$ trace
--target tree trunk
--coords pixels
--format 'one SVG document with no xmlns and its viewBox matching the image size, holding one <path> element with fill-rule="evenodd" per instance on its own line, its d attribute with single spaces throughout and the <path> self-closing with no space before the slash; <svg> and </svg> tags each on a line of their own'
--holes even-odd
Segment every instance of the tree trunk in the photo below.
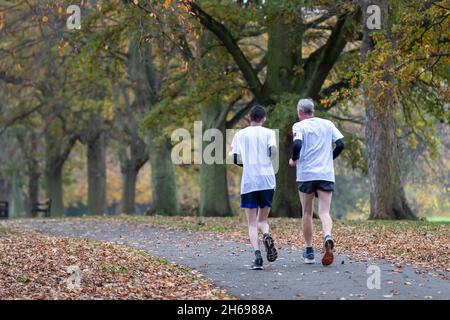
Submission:
<svg viewBox="0 0 450 320">
<path fill-rule="evenodd" d="M 18 217 L 23 216 L 23 215 L 25 211 L 24 204 L 24 199 L 22 191 L 22 183 L 21 178 L 18 172 L 16 170 L 12 175 L 11 184 L 12 188 L 12 192 L 10 200 L 10 204 L 9 208 L 10 208 L 9 214 L 10 213 L 9 217 Z"/>
<path fill-rule="evenodd" d="M 8 201 L 10 197 L 11 191 L 11 186 L 10 181 L 0 178 L 0 201 Z"/>
<path fill-rule="evenodd" d="M 390 82 L 388 89 L 383 89 L 376 85 L 366 88 L 364 93 L 366 106 L 366 144 L 368 156 L 368 169 L 370 188 L 370 219 L 416 219 L 407 202 L 403 184 L 400 178 L 399 153 L 396 133 L 395 110 L 395 100 L 392 92 L 389 88 L 395 85 L 387 74 L 385 81 Z M 389 4 L 387 0 L 379 0 L 375 1 L 361 0 L 361 6 L 363 10 L 364 35 L 361 53 L 362 61 L 366 59 L 368 53 L 375 49 L 371 35 L 372 31 L 367 28 L 366 22 L 368 18 L 367 7 L 371 5 L 377 5 L 381 10 L 381 27 L 386 33 L 386 37 L 390 38 L 389 11 Z M 373 99 L 380 91 L 384 90 L 382 99 Z M 369 90 L 374 90 L 371 95 Z"/>
<path fill-rule="evenodd" d="M 50 213 L 51 217 L 60 217 L 64 216 L 63 190 L 62 173 L 62 165 L 53 166 L 53 162 L 48 162 L 46 165 L 46 169 L 45 173 L 46 179 L 46 190 L 47 196 L 52 202 L 51 209 Z"/>
<path fill-rule="evenodd" d="M 87 213 L 91 215 L 102 215 L 107 213 L 106 194 L 106 140 L 104 134 L 102 133 L 87 142 L 87 156 L 88 178 L 88 202 Z"/>
<path fill-rule="evenodd" d="M 221 217 L 234 215 L 233 214 L 230 203 L 229 197 L 227 177 L 227 168 L 225 164 L 208 164 L 203 161 L 202 165 L 200 167 L 200 205 L 199 212 L 200 216 L 216 216 Z M 215 121 L 220 115 L 223 107 L 218 99 L 212 99 L 212 103 L 203 107 L 201 113 L 204 130 L 212 128 L 219 129 L 223 137 L 225 137 L 226 127 L 226 123 L 215 124 Z M 222 151 L 225 159 L 226 146 L 224 142 Z M 204 149 L 210 142 L 203 142 Z M 215 128 L 216 124 L 220 128 Z"/>
<path fill-rule="evenodd" d="M 226 165 L 216 164 L 212 165 L 202 164 L 200 168 L 200 213 L 199 211 L 200 216 L 223 217 L 233 215 L 229 199 L 227 177 L 227 172 Z"/>
<path fill-rule="evenodd" d="M 139 170 L 136 170 L 134 165 L 131 163 L 127 163 L 126 167 L 122 168 L 123 182 L 123 187 L 122 202 L 121 209 L 123 214 L 131 215 L 135 213 L 135 208 L 136 186 L 137 178 Z"/>
<path fill-rule="evenodd" d="M 136 207 L 136 186 L 138 174 L 141 169 L 149 159 L 149 154 L 147 146 L 143 140 L 138 136 L 137 130 L 130 135 L 131 140 L 128 145 L 126 145 L 119 149 L 119 157 L 121 162 L 122 182 L 122 199 L 120 208 L 121 212 L 130 215 L 135 213 Z"/>
<path fill-rule="evenodd" d="M 152 179 L 153 201 L 151 212 L 154 213 L 164 215 L 178 215 L 180 211 L 177 196 L 177 188 L 175 174 L 175 169 L 171 159 L 171 150 L 170 141 L 164 138 L 162 142 L 157 141 L 153 141 L 152 135 L 150 134 L 149 144 L 150 148 L 150 160 L 152 171 Z"/>
<path fill-rule="evenodd" d="M 40 174 L 38 171 L 38 167 L 37 162 L 33 161 L 29 166 L 28 179 L 28 211 L 28 216 L 32 217 L 36 217 L 35 216 L 32 211 L 33 205 L 35 203 L 39 201 L 39 182 Z"/>
<path fill-rule="evenodd" d="M 153 203 L 149 213 L 168 215 L 177 215 L 180 211 L 177 196 L 177 189 L 174 165 L 171 158 L 171 149 L 170 140 L 159 135 L 157 136 L 149 129 L 147 144 L 149 148 L 149 157 L 151 166 Z M 139 110 L 147 110 L 160 101 L 160 92 L 163 75 L 158 72 L 154 64 L 151 43 L 147 41 L 141 43 L 135 39 L 131 39 L 129 47 L 130 56 L 128 68 L 128 73 L 131 79 L 136 82 L 135 90 L 135 103 Z"/>
<path fill-rule="evenodd" d="M 270 93 L 270 96 L 280 96 L 289 92 L 295 91 L 299 81 L 304 81 L 300 78 L 295 80 L 294 67 L 302 57 L 301 52 L 303 33 L 302 29 L 300 25 L 301 19 L 295 23 L 287 24 L 281 13 L 279 13 L 269 28 L 268 59 L 267 78 L 267 82 Z M 291 110 L 284 110 L 280 112 L 292 113 L 292 123 L 282 123 L 278 125 L 286 127 L 280 129 L 279 154 L 279 169 L 277 175 L 277 185 L 274 197 L 273 208 L 271 215 L 278 217 L 300 217 L 301 213 L 300 207 L 300 203 L 296 186 L 296 169 L 287 165 L 292 152 L 292 139 L 291 128 L 296 119 L 295 115 L 296 110 L 294 105 Z M 289 36 L 285 36 L 288 31 Z"/>
<path fill-rule="evenodd" d="M 57 121 L 54 121 L 45 133 L 45 172 L 46 192 L 47 198 L 52 201 L 50 216 L 64 216 L 63 189 L 63 176 L 62 172 L 64 164 L 68 157 L 74 145 L 78 139 L 78 135 L 69 135 L 65 132 Z"/>
<path fill-rule="evenodd" d="M 408 206 L 403 185 L 400 178 L 400 173 L 398 153 L 398 143 L 396 135 L 396 128 L 394 114 L 389 112 L 377 112 L 377 106 L 370 101 L 367 101 L 366 118 L 366 143 L 368 155 L 368 168 L 370 188 L 370 219 L 412 219 L 416 217 Z"/>
<path fill-rule="evenodd" d="M 290 140 L 293 135 L 284 135 L 284 137 L 280 137 L 279 149 L 280 155 L 279 153 L 280 161 L 279 170 L 277 176 L 277 186 L 274 198 L 272 216 L 281 217 L 301 217 L 301 208 L 296 185 L 296 169 L 287 165 L 292 152 L 292 144 Z"/>
<path fill-rule="evenodd" d="M 28 179 L 27 202 L 27 213 L 28 217 L 33 217 L 37 216 L 33 213 L 33 205 L 39 201 L 39 181 L 41 174 L 38 160 L 35 155 L 38 154 L 38 141 L 36 136 L 34 132 L 30 131 L 30 149 L 27 153 L 25 150 L 25 154 L 27 154 L 27 173 Z M 25 141 L 20 142 L 25 145 Z"/>
<path fill-rule="evenodd" d="M 51 200 L 52 202 L 50 213 L 50 217 L 60 217 L 64 216 L 63 187 L 62 175 L 63 165 L 66 160 L 61 158 L 61 142 L 57 138 L 57 134 L 49 130 L 57 130 L 56 125 L 55 128 L 48 129 L 45 136 L 46 150 L 45 171 L 46 193 L 47 198 Z"/>
</svg>

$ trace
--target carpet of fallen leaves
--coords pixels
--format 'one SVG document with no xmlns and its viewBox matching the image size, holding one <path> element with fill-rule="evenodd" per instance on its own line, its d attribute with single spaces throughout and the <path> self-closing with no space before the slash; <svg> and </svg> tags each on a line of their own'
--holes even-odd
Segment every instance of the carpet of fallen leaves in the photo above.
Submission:
<svg viewBox="0 0 450 320">
<path fill-rule="evenodd" d="M 398 266 L 408 265 L 426 269 L 432 269 L 450 272 L 450 224 L 443 224 L 420 221 L 334 221 L 333 235 L 335 239 L 337 252 L 346 254 L 356 261 L 364 261 L 370 258 L 381 258 Z M 227 234 L 229 238 L 243 242 L 248 242 L 246 223 L 244 217 L 223 218 L 169 217 L 156 216 L 142 217 L 128 217 L 122 216 L 118 219 L 132 222 L 143 223 L 170 228 L 178 228 L 199 231 L 206 231 L 218 234 Z M 286 218 L 273 218 L 269 221 L 271 228 L 271 233 L 277 245 L 286 246 L 301 249 L 305 244 L 300 229 L 302 220 Z M 316 248 L 321 248 L 322 238 L 320 221 L 314 220 L 314 244 Z"/>
<path fill-rule="evenodd" d="M 143 252 L 127 247 L 86 240 L 50 237 L 35 232 L 6 229 L 0 227 L 0 300 L 7 299 L 114 299 L 150 299 L 154 300 L 163 299 L 228 299 L 233 298 L 223 291 L 217 289 L 210 283 L 202 278 L 195 272 L 161 259 L 154 258 Z M 77 266 L 81 272 L 81 280 L 79 288 L 67 285 L 76 283 L 70 275 L 69 266 Z"/>
</svg>

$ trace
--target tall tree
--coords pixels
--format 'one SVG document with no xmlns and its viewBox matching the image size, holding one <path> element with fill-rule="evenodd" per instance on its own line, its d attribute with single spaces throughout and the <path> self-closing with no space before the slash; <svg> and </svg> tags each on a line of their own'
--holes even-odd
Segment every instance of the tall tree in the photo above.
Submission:
<svg viewBox="0 0 450 320">
<path fill-rule="evenodd" d="M 366 115 L 366 145 L 368 156 L 368 167 L 370 191 L 370 219 L 389 219 L 410 218 L 414 216 L 407 202 L 403 186 L 400 180 L 399 154 L 396 133 L 395 106 L 394 94 L 388 90 L 371 86 L 369 90 L 375 90 L 377 93 L 365 91 Z M 375 49 L 372 36 L 373 30 L 368 28 L 368 21 L 370 17 L 368 8 L 370 5 L 379 8 L 380 17 L 374 17 L 380 20 L 382 29 L 389 40 L 391 36 L 391 28 L 389 22 L 389 2 L 384 0 L 376 1 L 362 1 L 361 6 L 363 11 L 364 31 L 363 44 L 361 48 L 361 56 L 364 61 L 368 53 Z M 392 79 L 386 73 L 385 85 L 394 86 Z"/>
<path fill-rule="evenodd" d="M 141 169 L 149 161 L 149 152 L 148 147 L 143 138 L 139 132 L 139 121 L 144 117 L 145 109 L 143 105 L 131 104 L 128 90 L 122 85 L 120 91 L 124 98 L 124 103 L 119 116 L 115 120 L 114 128 L 112 134 L 116 141 L 119 141 L 118 154 L 120 162 L 122 177 L 122 189 L 121 212 L 127 214 L 134 214 L 136 211 L 136 187 L 138 175 Z M 118 95 L 117 100 L 120 100 Z M 119 133 L 116 136 L 115 132 Z"/>
<path fill-rule="evenodd" d="M 78 135 L 67 135 L 59 122 L 53 122 L 46 131 L 45 136 L 45 181 L 47 197 L 52 201 L 51 212 L 51 217 L 59 217 L 64 216 L 63 185 L 63 167 L 70 154 L 71 150 L 78 139 Z"/>
<path fill-rule="evenodd" d="M 33 205 L 39 201 L 40 178 L 42 174 L 40 157 L 41 158 L 42 153 L 41 142 L 39 131 L 34 129 L 31 123 L 27 123 L 19 127 L 16 133 L 16 139 L 18 141 L 24 163 L 24 167 L 26 168 L 25 173 L 27 177 L 27 191 L 26 212 L 29 217 L 35 217 L 36 212 L 33 212 Z"/>
<path fill-rule="evenodd" d="M 427 1 L 415 4 L 410 8 L 383 0 L 375 1 L 360 0 L 363 13 L 364 33 L 360 59 L 365 63 L 362 73 L 364 77 L 363 86 L 366 108 L 366 145 L 368 157 L 368 167 L 370 186 L 370 219 L 412 219 L 416 218 L 407 201 L 404 189 L 406 175 L 404 165 L 400 163 L 401 151 L 398 133 L 402 131 L 397 122 L 399 111 L 403 113 L 404 121 L 415 139 L 430 136 L 426 131 L 431 130 L 434 125 L 430 122 L 426 130 L 421 130 L 425 135 L 419 135 L 417 129 L 425 127 L 423 121 L 427 122 L 427 113 L 443 121 L 448 121 L 443 106 L 435 102 L 438 98 L 442 85 L 446 82 L 438 70 L 441 58 L 448 57 L 449 53 L 442 46 L 445 40 L 442 36 L 441 29 L 446 20 L 448 25 L 449 10 L 436 3 L 440 1 Z M 394 15 L 393 6 L 404 14 L 399 17 Z M 426 108 L 417 108 L 419 102 Z M 419 120 L 415 120 L 417 114 L 421 114 Z M 417 140 L 414 145 L 419 145 Z"/>
<path fill-rule="evenodd" d="M 107 186 L 106 181 L 106 136 L 104 132 L 99 132 L 88 139 L 86 144 L 87 146 L 87 166 L 88 188 L 88 200 L 87 213 L 93 215 L 101 215 L 106 214 L 107 210 L 106 193 Z"/>
<path fill-rule="evenodd" d="M 233 93 L 233 87 L 237 84 L 231 79 L 236 78 L 236 74 L 227 72 L 228 64 L 222 62 L 229 60 L 224 54 L 223 50 L 217 49 L 217 42 L 213 34 L 209 30 L 204 30 L 200 37 L 198 49 L 195 53 L 199 62 L 196 69 L 197 85 L 196 97 L 200 101 L 200 114 L 204 137 L 206 132 L 213 132 L 220 133 L 221 138 L 226 136 L 227 122 L 227 117 L 235 103 L 239 100 L 241 92 Z M 230 203 L 228 189 L 227 168 L 223 161 L 226 155 L 226 146 L 223 142 L 221 150 L 214 150 L 214 154 L 210 154 L 216 159 L 205 159 L 204 154 L 208 149 L 210 143 L 219 143 L 222 141 L 216 141 L 217 137 L 207 137 L 210 141 L 204 141 L 202 150 L 203 158 L 200 167 L 200 199 L 199 216 L 230 216 L 233 214 Z M 224 91 L 228 92 L 227 96 L 231 96 L 230 100 L 227 104 L 224 98 Z M 222 154 L 222 157 L 217 157 L 217 153 Z M 213 164 L 209 160 L 214 160 Z"/>
<path fill-rule="evenodd" d="M 173 52 L 164 47 L 158 47 L 159 52 L 168 51 L 168 56 L 160 57 L 161 67 L 157 67 L 155 61 L 155 54 L 152 48 L 152 44 L 144 39 L 134 39 L 130 46 L 130 57 L 128 70 L 128 74 L 133 85 L 136 106 L 141 110 L 145 109 L 150 110 L 161 100 L 161 89 L 165 78 L 169 69 L 171 59 Z M 177 215 L 180 211 L 177 196 L 177 189 L 175 173 L 175 169 L 171 159 L 171 144 L 168 137 L 162 135 L 159 131 L 162 127 L 154 126 L 149 126 L 146 142 L 148 146 L 149 156 L 152 172 L 152 185 L 153 199 L 151 212 L 167 215 Z M 163 42 L 157 42 L 157 45 L 163 45 Z"/>
</svg>

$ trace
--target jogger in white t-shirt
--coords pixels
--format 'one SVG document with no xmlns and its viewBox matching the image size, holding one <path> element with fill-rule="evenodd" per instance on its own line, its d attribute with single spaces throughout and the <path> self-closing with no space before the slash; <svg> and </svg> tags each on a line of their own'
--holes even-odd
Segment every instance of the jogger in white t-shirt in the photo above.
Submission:
<svg viewBox="0 0 450 320">
<path fill-rule="evenodd" d="M 293 129 L 294 142 L 293 145 L 293 155 L 288 164 L 297 167 L 297 183 L 299 195 L 302 206 L 302 227 L 303 233 L 306 243 L 306 247 L 303 253 L 305 263 L 315 263 L 313 244 L 313 224 L 312 220 L 314 195 L 320 200 L 318 206 L 319 216 L 321 220 L 324 237 L 323 246 L 325 252 L 322 261 L 322 265 L 330 265 L 333 261 L 334 241 L 331 234 L 332 228 L 332 220 L 330 216 L 330 208 L 335 179 L 333 161 L 344 150 L 343 136 L 331 121 L 319 118 L 314 116 L 314 105 L 311 99 L 302 99 L 298 102 L 297 110 L 300 121 L 294 124 Z M 332 147 L 333 142 L 336 146 L 333 151 Z"/>
<path fill-rule="evenodd" d="M 251 269 L 258 270 L 263 269 L 263 260 L 261 254 L 259 243 L 259 230 L 263 235 L 263 242 L 265 246 L 267 254 L 267 261 L 272 262 L 277 259 L 277 252 L 273 240 L 269 234 L 269 229 L 268 218 L 272 205 L 272 201 L 276 184 L 275 174 L 272 164 L 272 158 L 276 155 L 277 149 L 275 131 L 262 127 L 266 119 L 266 113 L 263 107 L 256 106 L 250 111 L 251 126 L 241 130 L 236 134 L 232 142 L 230 155 L 233 156 L 233 162 L 238 165 L 243 166 L 243 171 L 241 183 L 241 207 L 245 209 L 247 218 L 250 241 L 255 251 L 255 259 Z"/>
</svg>

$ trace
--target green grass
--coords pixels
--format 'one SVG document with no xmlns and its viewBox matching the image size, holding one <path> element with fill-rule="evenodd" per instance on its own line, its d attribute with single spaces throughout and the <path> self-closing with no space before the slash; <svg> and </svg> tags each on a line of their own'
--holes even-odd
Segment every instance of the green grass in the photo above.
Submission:
<svg viewBox="0 0 450 320">
<path fill-rule="evenodd" d="M 166 259 L 160 258 L 156 258 L 161 264 L 162 265 L 169 266 L 173 266 L 174 264 L 170 261 Z"/>
<path fill-rule="evenodd" d="M 136 250 L 136 252 L 139 256 L 144 257 L 148 257 L 150 256 L 149 253 L 143 250 Z"/>
<path fill-rule="evenodd" d="M 179 266 L 181 267 L 178 267 L 178 269 L 181 273 L 186 275 L 190 274 L 191 270 L 187 268 L 183 267 Z"/>
<path fill-rule="evenodd" d="M 429 222 L 439 223 L 450 224 L 450 217 L 442 216 L 430 216 L 432 217 L 428 217 L 425 219 Z"/>
</svg>

